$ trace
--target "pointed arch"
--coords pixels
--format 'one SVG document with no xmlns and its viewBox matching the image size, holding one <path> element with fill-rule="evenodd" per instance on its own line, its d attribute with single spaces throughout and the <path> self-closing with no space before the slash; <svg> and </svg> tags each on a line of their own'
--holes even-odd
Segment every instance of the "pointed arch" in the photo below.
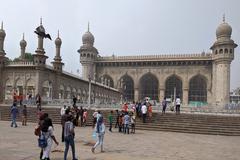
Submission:
<svg viewBox="0 0 240 160">
<path fill-rule="evenodd" d="M 107 74 L 106 74 L 102 76 L 105 81 L 106 78 L 108 86 L 113 87 L 114 87 L 114 82 L 112 77 Z M 108 84 L 109 81 L 110 84 Z"/>
<path fill-rule="evenodd" d="M 174 95 L 174 94 L 176 94 L 175 96 L 181 97 L 179 98 L 182 99 L 183 92 L 182 91 L 182 79 L 178 76 L 174 74 L 174 75 L 169 76 L 166 80 L 165 83 L 165 97 L 167 98 L 171 98 L 173 101 Z M 177 91 L 176 92 L 176 93 L 173 92 Z"/>
<path fill-rule="evenodd" d="M 7 100 L 8 99 L 12 99 L 13 85 L 13 81 L 9 78 L 8 78 L 5 83 L 5 99 Z"/>
<path fill-rule="evenodd" d="M 207 79 L 203 76 L 199 74 L 195 76 L 190 79 L 189 84 L 189 103 L 194 102 L 207 102 Z"/>
<path fill-rule="evenodd" d="M 31 78 L 27 80 L 26 83 L 26 94 L 30 95 L 31 94 L 33 96 L 35 96 L 35 92 L 36 86 L 34 80 Z"/>
<path fill-rule="evenodd" d="M 44 97 L 51 98 L 52 96 L 52 82 L 48 80 L 45 80 L 42 84 L 42 96 Z"/>
<path fill-rule="evenodd" d="M 140 95 L 140 99 L 144 99 L 146 97 L 150 97 L 151 100 L 155 100 L 157 101 L 159 100 L 158 95 L 158 89 L 159 87 L 158 80 L 155 75 L 154 75 L 151 73 L 147 73 L 141 77 L 140 80 L 140 87 L 139 85 L 140 92 L 139 97 Z"/>
<path fill-rule="evenodd" d="M 134 82 L 132 78 L 127 74 L 123 75 L 120 79 L 121 86 L 122 92 L 122 96 L 124 97 L 122 97 L 124 101 L 133 101 L 134 99 Z"/>
<path fill-rule="evenodd" d="M 23 95 L 24 81 L 20 78 L 17 79 L 15 84 L 16 84 L 17 95 Z"/>
</svg>

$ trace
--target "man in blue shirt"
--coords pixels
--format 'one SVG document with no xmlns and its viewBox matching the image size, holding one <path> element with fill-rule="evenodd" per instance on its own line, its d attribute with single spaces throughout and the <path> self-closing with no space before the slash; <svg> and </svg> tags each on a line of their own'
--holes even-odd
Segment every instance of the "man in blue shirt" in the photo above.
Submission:
<svg viewBox="0 0 240 160">
<path fill-rule="evenodd" d="M 16 105 L 16 104 L 15 102 L 11 108 L 11 115 L 12 121 L 11 126 L 12 128 L 14 124 L 16 129 L 17 126 L 16 119 L 18 113 L 18 109 Z"/>
</svg>

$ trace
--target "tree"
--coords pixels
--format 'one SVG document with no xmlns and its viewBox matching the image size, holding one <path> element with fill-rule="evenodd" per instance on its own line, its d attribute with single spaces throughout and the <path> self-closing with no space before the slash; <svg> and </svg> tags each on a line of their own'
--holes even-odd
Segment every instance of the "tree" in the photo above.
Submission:
<svg viewBox="0 0 240 160">
<path fill-rule="evenodd" d="M 25 57 L 24 60 L 27 61 L 33 62 L 33 55 L 30 53 L 25 53 Z M 13 59 L 13 63 L 14 62 L 18 62 L 21 61 L 20 55 L 19 57 Z M 12 60 L 8 60 L 11 61 L 12 61 Z"/>
</svg>

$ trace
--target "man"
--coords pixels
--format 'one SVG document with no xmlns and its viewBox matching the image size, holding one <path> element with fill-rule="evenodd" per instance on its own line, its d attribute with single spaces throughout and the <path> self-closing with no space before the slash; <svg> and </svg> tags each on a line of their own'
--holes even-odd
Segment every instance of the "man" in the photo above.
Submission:
<svg viewBox="0 0 240 160">
<path fill-rule="evenodd" d="M 176 100 L 176 114 L 180 114 L 180 107 L 181 101 L 179 97 L 177 97 Z"/>
<path fill-rule="evenodd" d="M 69 115 L 70 110 L 68 109 L 67 108 L 65 112 L 61 117 L 62 131 L 62 141 L 63 143 L 65 138 L 64 133 L 64 131 L 65 127 L 64 129 L 65 125 L 65 122 L 67 122 L 67 118 Z"/>
<path fill-rule="evenodd" d="M 76 105 L 77 100 L 76 96 L 73 96 L 73 107 L 77 106 Z"/>
<path fill-rule="evenodd" d="M 108 115 L 109 125 L 109 131 L 112 132 L 112 128 L 113 118 L 113 111 L 110 111 L 110 114 Z"/>
<path fill-rule="evenodd" d="M 129 134 L 129 129 L 130 119 L 130 115 L 129 117 L 128 112 L 125 112 L 124 119 L 123 117 L 124 121 L 123 124 L 124 122 L 124 134 L 127 134 L 125 133 Z"/>
<path fill-rule="evenodd" d="M 162 114 L 165 114 L 165 112 L 167 105 L 166 97 L 165 96 L 162 102 L 162 108 L 163 106 L 162 110 Z"/>
<path fill-rule="evenodd" d="M 66 105 L 64 105 L 61 109 L 60 114 L 62 117 L 65 113 L 66 109 Z"/>
<path fill-rule="evenodd" d="M 116 119 L 115 128 L 119 127 L 119 118 L 120 114 L 118 110 L 116 110 Z"/>
<path fill-rule="evenodd" d="M 64 129 L 64 133 L 65 147 L 64 156 L 64 160 L 67 160 L 67 156 L 69 148 L 69 144 L 71 146 L 72 154 L 72 158 L 73 160 L 77 160 L 76 156 L 75 155 L 75 150 L 74 135 L 75 135 L 74 131 L 74 127 L 72 121 L 72 116 L 68 116 L 67 118 L 67 122 L 65 122 Z"/>
<path fill-rule="evenodd" d="M 12 128 L 14 124 L 15 129 L 17 127 L 16 118 L 18 113 L 18 109 L 15 102 L 14 104 L 13 102 L 13 106 L 11 108 L 11 113 L 10 111 L 12 120 L 11 126 Z"/>
<path fill-rule="evenodd" d="M 143 123 L 146 123 L 147 109 L 146 103 L 144 103 L 141 108 L 142 115 L 143 121 Z"/>
</svg>

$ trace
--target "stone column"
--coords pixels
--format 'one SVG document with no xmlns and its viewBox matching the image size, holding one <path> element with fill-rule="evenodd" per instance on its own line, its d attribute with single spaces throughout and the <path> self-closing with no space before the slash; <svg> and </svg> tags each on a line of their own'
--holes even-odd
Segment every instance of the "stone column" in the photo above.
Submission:
<svg viewBox="0 0 240 160">
<path fill-rule="evenodd" d="M 161 88 L 159 90 L 159 102 L 160 102 L 164 99 L 165 93 L 165 89 Z"/>
<path fill-rule="evenodd" d="M 139 89 L 138 88 L 134 88 L 134 100 L 135 102 L 139 100 Z"/>
<path fill-rule="evenodd" d="M 188 105 L 188 97 L 189 89 L 188 88 L 184 88 L 183 91 L 183 103 L 184 105 Z"/>
</svg>

